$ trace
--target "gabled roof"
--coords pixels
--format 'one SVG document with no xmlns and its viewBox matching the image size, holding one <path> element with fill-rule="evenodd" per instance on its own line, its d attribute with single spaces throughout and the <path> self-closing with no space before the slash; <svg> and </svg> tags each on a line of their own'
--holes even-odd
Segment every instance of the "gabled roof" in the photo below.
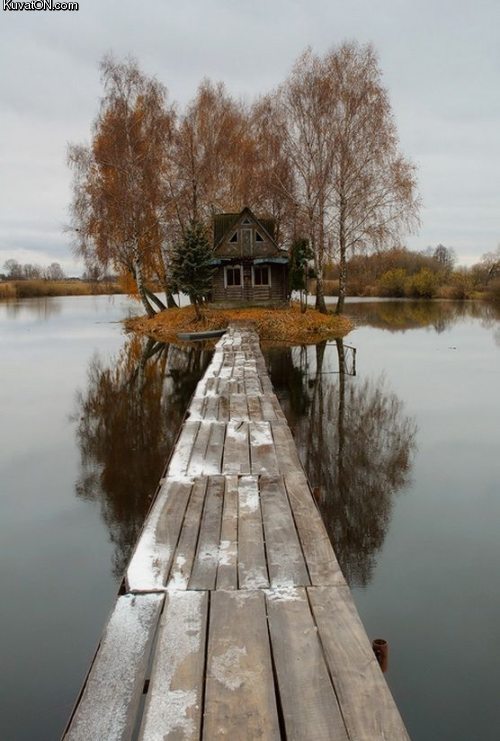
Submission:
<svg viewBox="0 0 500 741">
<path fill-rule="evenodd" d="M 219 214 L 214 216 L 214 251 L 223 242 L 228 233 L 234 229 L 239 222 L 247 216 L 251 218 L 256 223 L 258 227 L 262 229 L 271 242 L 279 249 L 275 241 L 275 220 L 271 218 L 260 218 L 256 217 L 249 207 L 245 207 L 240 213 L 227 213 Z"/>
</svg>

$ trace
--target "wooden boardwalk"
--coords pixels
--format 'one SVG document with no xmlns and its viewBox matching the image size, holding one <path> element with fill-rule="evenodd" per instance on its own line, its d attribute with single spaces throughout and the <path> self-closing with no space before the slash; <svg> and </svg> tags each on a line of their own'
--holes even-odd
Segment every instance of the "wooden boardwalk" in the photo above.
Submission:
<svg viewBox="0 0 500 741">
<path fill-rule="evenodd" d="M 118 598 L 64 738 L 90 741 L 137 738 L 146 740 L 215 739 L 245 740 L 262 739 L 401 741 L 409 738 L 377 662 L 341 572 L 300 463 L 290 430 L 272 388 L 255 331 L 233 328 L 219 341 L 211 364 L 197 388 L 157 498 L 149 514 L 126 574 L 126 593 Z"/>
</svg>

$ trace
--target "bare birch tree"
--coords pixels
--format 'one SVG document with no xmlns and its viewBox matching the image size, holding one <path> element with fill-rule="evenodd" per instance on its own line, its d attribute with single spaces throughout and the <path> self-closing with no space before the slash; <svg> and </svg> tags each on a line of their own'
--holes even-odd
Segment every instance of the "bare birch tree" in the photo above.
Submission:
<svg viewBox="0 0 500 741">
<path fill-rule="evenodd" d="M 94 123 L 90 146 L 70 146 L 68 159 L 74 174 L 72 211 L 72 227 L 76 235 L 75 252 L 90 264 L 111 265 L 123 276 L 132 278 L 148 315 L 155 314 L 154 304 L 160 309 L 166 306 L 146 287 L 146 280 L 154 276 L 166 279 L 162 246 L 165 239 L 165 216 L 166 200 L 164 182 L 175 111 L 166 104 L 166 90 L 158 81 L 143 74 L 134 60 L 118 63 L 110 57 L 105 57 L 100 66 L 104 92 L 98 115 Z"/>
<path fill-rule="evenodd" d="M 377 55 L 371 45 L 360 46 L 356 43 L 346 43 L 329 52 L 324 59 L 325 73 L 330 78 L 332 99 L 330 105 L 333 128 L 333 164 L 328 199 L 329 220 L 334 245 L 338 248 L 339 270 L 339 295 L 336 312 L 342 313 L 346 292 L 348 258 L 356 248 L 387 248 L 397 245 L 402 231 L 414 228 L 418 222 L 419 202 L 416 191 L 415 166 L 399 152 L 396 127 L 387 92 L 382 84 Z"/>
<path fill-rule="evenodd" d="M 304 225 L 304 230 L 313 251 L 317 286 L 316 291 L 316 308 L 326 314 L 323 287 L 324 269 L 327 245 L 325 227 L 326 208 L 328 201 L 333 159 L 332 108 L 333 104 L 331 80 L 325 75 L 323 61 L 309 49 L 298 59 L 287 80 L 272 98 L 283 148 L 294 172 L 294 192 L 290 193 L 286 184 L 282 183 L 284 196 L 294 201 L 299 219 Z"/>
</svg>

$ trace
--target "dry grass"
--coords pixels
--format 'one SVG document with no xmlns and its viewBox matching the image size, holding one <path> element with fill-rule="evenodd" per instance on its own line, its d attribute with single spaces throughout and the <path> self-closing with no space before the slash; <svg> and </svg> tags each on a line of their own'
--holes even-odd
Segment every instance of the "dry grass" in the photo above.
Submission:
<svg viewBox="0 0 500 741">
<path fill-rule="evenodd" d="M 41 280 L 26 280 L 12 281 L 0 283 L 0 299 L 5 298 L 29 298 L 53 296 L 94 295 L 124 293 L 118 284 L 110 283 L 100 283 L 98 284 L 75 280 L 76 281 L 67 280 L 57 281 Z"/>
<path fill-rule="evenodd" d="M 345 336 L 352 328 L 351 322 L 344 316 L 338 316 L 331 314 L 324 315 L 311 309 L 302 315 L 297 305 L 285 308 L 251 308 L 223 309 L 205 308 L 202 322 L 197 322 L 193 307 L 169 309 L 151 318 L 143 317 L 127 320 L 126 325 L 127 329 L 152 337 L 160 341 L 178 342 L 177 332 L 192 332 L 226 328 L 233 321 L 253 323 L 262 341 L 277 344 L 293 345 L 300 344 L 313 344 L 326 339 Z"/>
<path fill-rule="evenodd" d="M 17 297 L 16 289 L 12 283 L 0 283 L 0 299 L 11 299 Z"/>
</svg>

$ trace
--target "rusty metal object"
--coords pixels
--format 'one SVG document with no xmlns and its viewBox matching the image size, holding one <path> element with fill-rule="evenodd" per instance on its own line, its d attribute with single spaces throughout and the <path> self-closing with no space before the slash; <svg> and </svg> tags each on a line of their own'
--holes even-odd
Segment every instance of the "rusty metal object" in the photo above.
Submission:
<svg viewBox="0 0 500 741">
<path fill-rule="evenodd" d="M 388 659 L 389 647 L 388 642 L 384 639 L 374 639 L 372 643 L 372 647 L 376 658 L 378 662 L 383 673 L 387 672 L 388 666 Z"/>
</svg>

